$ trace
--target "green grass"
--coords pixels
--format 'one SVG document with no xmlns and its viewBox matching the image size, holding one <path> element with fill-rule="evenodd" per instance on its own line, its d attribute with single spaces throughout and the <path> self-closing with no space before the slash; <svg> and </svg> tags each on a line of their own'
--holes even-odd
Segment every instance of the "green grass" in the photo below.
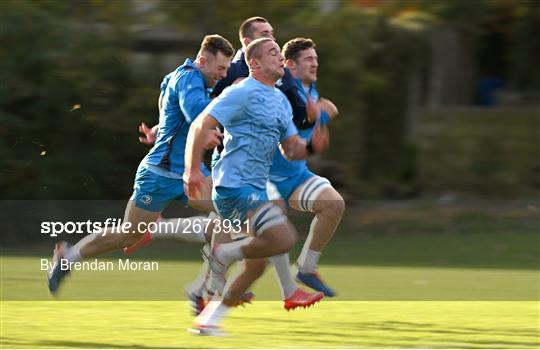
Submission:
<svg viewBox="0 0 540 350">
<path fill-rule="evenodd" d="M 54 301 L 48 294 L 43 273 L 37 271 L 38 257 L 3 257 L 1 334 L 3 348 L 181 348 L 218 347 L 233 348 L 248 347 L 278 348 L 367 348 L 380 347 L 403 348 L 413 347 L 444 348 L 538 348 L 540 335 L 538 292 L 538 276 L 535 270 L 487 269 L 470 268 L 325 265 L 320 271 L 341 294 L 334 300 L 326 300 L 312 308 L 287 313 L 282 309 L 273 275 L 268 271 L 254 288 L 257 298 L 252 305 L 234 310 L 223 325 L 231 337 L 220 339 L 198 338 L 185 332 L 193 320 L 181 293 L 181 285 L 192 278 L 199 264 L 195 262 L 166 260 L 160 262 L 160 272 L 74 272 L 62 290 L 61 299 L 78 301 Z"/>
<path fill-rule="evenodd" d="M 345 217 L 342 227 L 323 256 L 320 272 L 339 293 L 338 297 L 324 301 L 312 308 L 287 313 L 283 310 L 273 273 L 268 271 L 253 289 L 257 296 L 253 305 L 233 310 L 223 326 L 231 337 L 215 339 L 194 337 L 184 330 L 193 322 L 183 299 L 182 286 L 193 278 L 199 266 L 197 246 L 161 242 L 146 248 L 135 255 L 133 259 L 158 261 L 160 269 L 152 272 L 80 271 L 72 274 L 61 292 L 60 300 L 53 300 L 47 292 L 44 273 L 40 269 L 40 258 L 50 258 L 50 247 L 2 250 L 1 269 L 1 342 L 2 348 L 254 348 L 530 348 L 540 348 L 539 255 L 538 216 L 509 211 L 504 214 L 468 213 L 417 208 L 406 213 L 376 209 Z M 115 261 L 121 255 L 113 254 L 106 258 Z M 298 231 L 306 230 L 300 222 Z"/>
<path fill-rule="evenodd" d="M 380 347 L 403 348 L 539 348 L 538 302 L 425 302 L 323 302 L 314 308 L 286 313 L 277 302 L 256 302 L 245 309 L 234 309 L 223 325 L 231 337 L 221 338 L 199 338 L 185 332 L 192 320 L 183 302 L 2 302 L 2 346 L 10 348 L 159 348 L 255 348 L 351 348 Z"/>
<path fill-rule="evenodd" d="M 338 265 L 324 265 L 319 270 L 328 282 L 340 292 L 337 301 L 388 301 L 401 300 L 422 301 L 426 300 L 461 301 L 475 300 L 484 301 L 520 301 L 537 300 L 539 275 L 535 270 L 491 269 L 444 267 L 410 267 L 380 266 Z M 187 261 L 157 260 L 159 264 L 159 271 L 76 271 L 69 277 L 61 292 L 61 300 L 88 301 L 126 300 L 171 301 L 183 299 L 182 286 L 194 278 L 201 263 Z M 40 257 L 3 257 L 2 299 L 13 301 L 46 301 L 51 299 L 45 284 L 45 273 L 40 270 Z M 258 281 L 254 288 L 259 300 L 279 300 L 280 296 L 273 272 L 268 270 L 262 279 Z"/>
</svg>

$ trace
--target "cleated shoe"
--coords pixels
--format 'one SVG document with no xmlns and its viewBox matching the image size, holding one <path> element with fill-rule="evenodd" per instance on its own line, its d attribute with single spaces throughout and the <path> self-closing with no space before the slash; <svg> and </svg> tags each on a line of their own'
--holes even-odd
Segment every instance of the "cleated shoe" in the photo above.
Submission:
<svg viewBox="0 0 540 350">
<path fill-rule="evenodd" d="M 195 335 L 202 336 L 218 336 L 222 337 L 227 335 L 225 334 L 219 326 L 205 325 L 194 324 L 193 326 L 187 329 L 188 332 Z"/>
<path fill-rule="evenodd" d="M 298 271 L 296 278 L 297 281 L 313 289 L 314 290 L 322 292 L 325 296 L 329 297 L 333 297 L 337 294 L 325 284 L 317 273 L 303 273 Z"/>
<path fill-rule="evenodd" d="M 136 251 L 145 246 L 149 245 L 151 241 L 151 236 L 149 232 L 147 232 L 138 242 L 130 246 L 126 247 L 123 248 L 122 251 L 125 256 L 128 256 L 132 254 Z"/>
<path fill-rule="evenodd" d="M 189 306 L 192 314 L 195 316 L 197 316 L 203 311 L 207 304 L 207 302 L 202 296 L 198 295 L 195 293 L 191 293 L 187 294 Z"/>
<path fill-rule="evenodd" d="M 242 296 L 237 302 L 234 306 L 236 307 L 241 306 L 245 307 L 245 304 L 251 304 L 255 297 L 255 295 L 253 292 L 249 291 L 247 292 L 245 292 Z"/>
<path fill-rule="evenodd" d="M 310 293 L 306 292 L 300 288 L 297 288 L 295 292 L 288 298 L 284 300 L 284 308 L 288 311 L 295 308 L 300 307 L 308 307 L 314 304 L 324 298 L 324 294 L 322 292 L 318 292 Z"/>
</svg>

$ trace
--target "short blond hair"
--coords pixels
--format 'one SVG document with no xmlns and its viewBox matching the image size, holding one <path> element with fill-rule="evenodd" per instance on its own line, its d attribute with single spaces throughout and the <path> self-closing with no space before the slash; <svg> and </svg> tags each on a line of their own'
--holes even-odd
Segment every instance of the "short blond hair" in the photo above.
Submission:
<svg viewBox="0 0 540 350">
<path fill-rule="evenodd" d="M 273 39 L 264 37 L 265 38 L 260 38 L 253 41 L 248 45 L 245 51 L 245 59 L 247 64 L 252 58 L 257 59 L 261 58 L 262 54 L 260 48 L 267 42 L 274 42 L 274 40 Z"/>
</svg>

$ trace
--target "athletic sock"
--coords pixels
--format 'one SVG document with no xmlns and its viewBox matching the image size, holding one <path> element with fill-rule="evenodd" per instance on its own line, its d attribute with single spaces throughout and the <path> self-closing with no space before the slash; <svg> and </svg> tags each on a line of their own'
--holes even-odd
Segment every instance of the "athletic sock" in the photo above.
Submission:
<svg viewBox="0 0 540 350">
<path fill-rule="evenodd" d="M 204 261 L 203 265 L 202 266 L 196 279 L 190 284 L 189 289 L 199 296 L 203 296 L 205 287 L 206 286 L 207 278 L 209 274 L 209 266 L 208 261 Z"/>
<path fill-rule="evenodd" d="M 79 247 L 76 245 L 69 248 L 69 249 L 64 257 L 68 262 L 77 262 L 83 259 L 82 258 L 80 251 L 80 247 Z"/>
<path fill-rule="evenodd" d="M 281 292 L 282 300 L 284 300 L 291 296 L 297 288 L 290 271 L 290 264 L 289 253 L 284 253 L 286 254 L 282 254 L 270 257 L 269 259 L 274 266 L 277 277 L 281 288 Z"/>
<path fill-rule="evenodd" d="M 235 261 L 243 260 L 244 256 L 241 248 L 245 245 L 249 244 L 254 237 L 248 237 L 241 240 L 234 242 L 221 244 L 217 247 L 216 252 L 216 256 L 219 261 L 227 266 L 231 264 Z"/>
<path fill-rule="evenodd" d="M 309 249 L 306 250 L 304 255 L 304 250 L 297 261 L 299 267 L 299 271 L 303 273 L 315 273 L 317 266 L 321 253 L 317 251 Z"/>
<path fill-rule="evenodd" d="M 84 237 L 73 246 L 69 249 L 64 258 L 68 260 L 70 262 L 77 262 L 83 260 L 83 258 L 80 252 L 83 246 L 92 241 L 97 237 L 102 235 L 102 231 L 94 231 L 94 233 L 88 234 L 88 235 Z"/>
<path fill-rule="evenodd" d="M 221 319 L 226 316 L 230 309 L 227 305 L 223 304 L 221 300 L 217 301 L 210 301 L 201 313 L 197 316 L 195 320 L 195 324 L 199 325 L 210 326 L 218 326 Z"/>
</svg>

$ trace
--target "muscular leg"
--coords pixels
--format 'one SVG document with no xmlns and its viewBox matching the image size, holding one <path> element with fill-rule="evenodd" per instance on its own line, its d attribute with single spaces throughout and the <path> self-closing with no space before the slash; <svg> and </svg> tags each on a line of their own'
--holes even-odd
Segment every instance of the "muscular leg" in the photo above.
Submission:
<svg viewBox="0 0 540 350">
<path fill-rule="evenodd" d="M 146 226 L 150 223 L 155 221 L 160 213 L 147 211 L 136 207 L 134 202 L 130 200 L 127 205 L 122 229 L 126 233 L 117 233 L 119 228 L 111 229 L 106 229 L 100 232 L 96 232 L 89 235 L 80 240 L 75 246 L 71 247 L 65 242 L 56 243 L 54 258 L 54 265 L 48 276 L 48 286 L 51 293 L 56 294 L 62 281 L 71 270 L 63 270 L 60 263 L 61 259 L 65 259 L 70 262 L 75 262 L 109 252 L 114 251 L 133 244 L 140 240 L 145 233 L 138 230 L 146 230 Z M 138 225 L 143 223 L 147 225 Z M 132 226 L 128 227 L 129 223 Z"/>
<path fill-rule="evenodd" d="M 138 231 L 140 223 L 145 223 L 145 226 L 159 218 L 160 212 L 152 212 L 136 207 L 134 201 L 130 200 L 127 205 L 123 223 L 132 223 L 128 233 L 113 233 L 111 228 L 104 232 L 92 234 L 93 239 L 89 240 L 85 238 L 73 247 L 80 248 L 80 254 L 83 259 L 87 259 L 98 255 L 114 251 L 133 244 L 139 241 L 145 233 Z"/>
<path fill-rule="evenodd" d="M 224 294 L 223 303 L 228 306 L 235 306 L 236 304 L 241 298 L 244 293 L 264 272 L 266 265 L 265 259 L 244 259 L 243 264 L 243 268 L 241 272 L 229 287 L 225 290 Z"/>
<path fill-rule="evenodd" d="M 341 220 L 342 215 L 345 209 L 344 201 L 340 194 L 332 187 L 327 187 L 320 193 L 313 203 L 312 209 L 316 214 L 312 222 L 308 238 L 304 247 L 316 251 L 320 252 L 324 249 L 336 230 Z M 291 196 L 288 203 L 295 209 L 301 211 L 305 211 L 300 207 L 298 198 L 301 188 L 298 188 Z"/>
<path fill-rule="evenodd" d="M 304 245 L 301 253 L 297 260 L 298 270 L 297 279 L 312 288 L 323 292 L 328 296 L 334 296 L 335 292 L 326 285 L 321 279 L 316 272 L 319 259 L 322 252 L 335 232 L 340 221 L 345 208 L 344 202 L 342 198 L 336 190 L 332 188 L 327 180 L 317 176 L 311 178 L 295 190 L 289 199 L 290 206 L 297 210 L 315 212 L 315 216 L 312 221 L 307 239 Z"/>
</svg>

